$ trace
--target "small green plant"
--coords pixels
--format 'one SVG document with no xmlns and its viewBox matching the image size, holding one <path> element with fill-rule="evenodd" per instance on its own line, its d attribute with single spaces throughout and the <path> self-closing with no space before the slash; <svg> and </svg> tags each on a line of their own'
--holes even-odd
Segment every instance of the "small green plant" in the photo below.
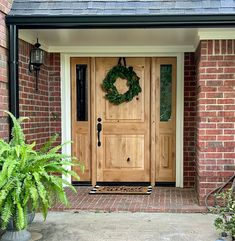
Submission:
<svg viewBox="0 0 235 241">
<path fill-rule="evenodd" d="M 75 172 L 67 170 L 66 167 L 80 164 L 74 164 L 73 159 L 69 156 L 58 153 L 63 145 L 52 146 L 58 136 L 54 136 L 38 151 L 35 150 L 35 143 L 29 144 L 26 143 L 24 134 L 22 129 L 21 124 L 26 118 L 22 118 L 16 119 L 11 113 L 7 112 L 11 118 L 13 123 L 12 134 L 12 138 L 8 143 L 1 139 L 0 140 L 0 227 L 5 230 L 11 218 L 12 219 L 17 230 L 24 230 L 27 226 L 27 213 L 37 211 L 41 211 L 45 220 L 49 209 L 57 202 L 60 202 L 68 206 L 68 202 L 64 186 L 67 186 L 76 192 L 75 188 L 69 183 L 66 180 L 62 179 L 62 175 L 66 176 L 70 175 L 79 180 L 79 176 Z"/>
<path fill-rule="evenodd" d="M 214 223 L 216 229 L 223 233 L 225 233 L 231 236 L 234 241 L 235 239 L 235 203 L 234 194 L 232 190 L 233 189 L 228 189 L 228 190 L 222 193 L 216 195 L 216 198 L 218 198 L 220 202 L 221 201 L 220 205 L 216 206 L 215 212 L 219 215 L 215 220 Z"/>
</svg>

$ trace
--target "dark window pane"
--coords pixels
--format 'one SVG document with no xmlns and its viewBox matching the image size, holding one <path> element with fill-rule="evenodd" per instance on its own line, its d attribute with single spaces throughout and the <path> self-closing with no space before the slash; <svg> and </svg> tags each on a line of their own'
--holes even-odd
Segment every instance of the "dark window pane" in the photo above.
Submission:
<svg viewBox="0 0 235 241">
<path fill-rule="evenodd" d="M 160 70 L 160 121 L 167 121 L 171 119 L 172 109 L 172 65 L 161 65 Z"/>
<path fill-rule="evenodd" d="M 87 65 L 79 64 L 80 65 L 76 65 L 76 82 L 77 100 L 77 121 L 87 121 L 88 119 L 88 95 L 87 70 Z"/>
</svg>

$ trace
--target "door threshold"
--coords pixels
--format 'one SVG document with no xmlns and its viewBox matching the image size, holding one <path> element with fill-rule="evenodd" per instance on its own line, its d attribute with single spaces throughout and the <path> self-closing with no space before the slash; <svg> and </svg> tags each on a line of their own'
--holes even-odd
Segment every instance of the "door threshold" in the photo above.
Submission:
<svg viewBox="0 0 235 241">
<path fill-rule="evenodd" d="M 155 185 L 157 187 L 176 187 L 176 183 L 174 182 L 156 182 Z"/>
<path fill-rule="evenodd" d="M 75 186 L 92 186 L 91 182 L 89 181 L 72 181 L 72 185 Z"/>
<path fill-rule="evenodd" d="M 149 182 L 97 182 L 97 185 L 104 186 L 149 186 L 152 184 Z"/>
</svg>

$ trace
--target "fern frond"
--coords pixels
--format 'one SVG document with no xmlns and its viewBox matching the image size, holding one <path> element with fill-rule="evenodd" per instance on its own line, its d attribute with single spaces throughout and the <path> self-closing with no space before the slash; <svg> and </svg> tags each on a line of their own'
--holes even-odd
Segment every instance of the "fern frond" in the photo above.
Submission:
<svg viewBox="0 0 235 241">
<path fill-rule="evenodd" d="M 21 230 L 25 228 L 26 226 L 25 220 L 24 211 L 20 203 L 18 202 L 16 206 L 17 208 L 16 219 L 16 223 L 15 223 L 17 230 Z"/>
<path fill-rule="evenodd" d="M 7 196 L 7 192 L 5 190 L 1 190 L 0 193 L 0 207 L 1 207 L 3 203 L 4 203 Z"/>
<path fill-rule="evenodd" d="M 12 209 L 13 211 L 12 204 L 13 206 L 12 200 L 8 197 L 6 200 L 5 205 L 4 205 L 2 210 L 1 213 L 1 221 L 2 219 L 1 225 L 1 227 L 4 231 L 6 228 L 6 227 L 9 222 L 9 221 L 12 216 Z"/>
<path fill-rule="evenodd" d="M 36 166 L 34 165 L 39 166 L 39 165 L 41 166 L 52 160 L 61 160 L 63 158 L 69 158 L 69 156 L 68 155 L 58 154 L 60 153 L 56 154 L 52 153 L 53 154 L 44 154 L 37 156 L 35 156 L 35 157 L 30 163 L 31 166 Z"/>
<path fill-rule="evenodd" d="M 71 170 L 68 170 L 67 173 L 67 175 L 70 175 L 77 179 L 79 182 L 80 178 L 79 175 L 75 172 Z"/>
<path fill-rule="evenodd" d="M 22 184 L 20 180 L 18 179 L 16 179 L 15 184 L 15 192 L 14 199 L 16 203 L 21 201 L 20 196 L 22 192 L 22 187 L 21 189 Z"/>
<path fill-rule="evenodd" d="M 11 162 L 10 161 L 6 167 L 5 167 L 7 170 L 7 177 L 10 178 L 11 177 L 16 165 L 17 165 L 18 160 L 14 159 L 12 159 Z"/>
<path fill-rule="evenodd" d="M 71 184 L 71 183 L 64 179 L 62 179 L 62 183 L 65 184 L 63 185 L 69 188 L 76 193 L 77 192 L 76 188 L 72 185 Z"/>
<path fill-rule="evenodd" d="M 30 198 L 31 198 L 33 202 L 32 205 L 33 203 L 33 208 L 36 209 L 38 205 L 38 201 L 39 197 L 37 189 L 33 184 L 30 188 L 29 186 L 29 190 Z"/>
<path fill-rule="evenodd" d="M 30 195 L 28 191 L 26 192 L 24 192 L 22 196 L 23 197 L 22 201 L 22 205 L 25 206 L 26 206 L 29 201 L 30 197 Z"/>
<path fill-rule="evenodd" d="M 9 144 L 4 141 L 5 140 L 0 139 L 0 156 L 4 156 L 3 155 L 6 151 L 10 149 L 10 148 Z"/>
<path fill-rule="evenodd" d="M 64 205 L 68 206 L 68 202 L 66 194 L 63 187 L 63 183 L 62 178 L 55 176 L 51 176 L 51 182 L 53 183 L 55 191 L 55 193 L 59 199 Z"/>
<path fill-rule="evenodd" d="M 1 190 L 3 186 L 7 183 L 8 180 L 6 179 L 6 175 L 4 175 L 1 171 L 0 176 L 0 190 Z"/>
<path fill-rule="evenodd" d="M 48 208 L 50 208 L 48 206 L 42 203 L 41 208 L 42 213 L 44 221 L 46 220 L 48 212 Z"/>
<path fill-rule="evenodd" d="M 52 149 L 47 152 L 50 154 L 56 153 L 61 149 L 62 149 L 63 146 L 69 144 L 67 143 L 71 143 L 71 141 L 67 141 L 69 142 L 66 142 L 61 145 L 56 146 L 52 148 Z"/>
<path fill-rule="evenodd" d="M 16 179 L 12 178 L 7 179 L 7 177 L 2 185 L 0 182 L 1 187 L 0 185 L 0 190 L 4 190 L 8 196 L 8 192 L 9 193 L 14 189 L 15 185 L 15 180 Z"/>
<path fill-rule="evenodd" d="M 33 173 L 33 176 L 37 187 L 37 191 L 40 198 L 43 204 L 46 206 L 48 205 L 47 195 L 46 195 L 47 193 L 45 188 L 43 184 L 41 183 L 40 178 L 38 173 Z"/>
<path fill-rule="evenodd" d="M 8 158 L 7 156 L 2 167 L 2 170 L 0 174 L 3 178 L 6 178 L 8 175 L 8 168 L 12 163 L 13 159 L 13 155 L 9 155 Z M 0 184 L 1 186 L 1 182 Z"/>
<path fill-rule="evenodd" d="M 23 117 L 17 120 L 13 114 L 7 111 L 5 111 L 10 117 L 13 123 L 12 134 L 12 138 L 10 142 L 11 147 L 12 146 L 23 144 L 25 141 L 25 137 L 23 131 L 21 127 L 21 123 L 25 120 L 29 118 Z"/>
<path fill-rule="evenodd" d="M 51 147 L 55 142 L 58 138 L 59 134 L 57 134 L 57 133 L 53 135 L 49 140 L 50 141 L 48 141 L 44 144 L 40 150 L 41 153 L 45 153 L 49 151 Z"/>
<path fill-rule="evenodd" d="M 45 171 L 47 172 L 58 173 L 65 175 L 69 174 L 68 173 L 68 172 L 64 167 L 55 165 L 48 165 L 45 167 Z"/>
</svg>

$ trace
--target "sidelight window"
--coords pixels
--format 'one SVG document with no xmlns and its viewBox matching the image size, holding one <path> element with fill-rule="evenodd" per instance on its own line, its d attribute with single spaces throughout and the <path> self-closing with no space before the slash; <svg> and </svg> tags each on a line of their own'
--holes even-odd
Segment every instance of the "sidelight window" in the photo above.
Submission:
<svg viewBox="0 0 235 241">
<path fill-rule="evenodd" d="M 171 119 L 172 111 L 172 65 L 161 65 L 160 68 L 160 121 L 166 122 L 170 120 Z"/>
<path fill-rule="evenodd" d="M 77 101 L 77 121 L 87 121 L 88 119 L 88 90 L 87 71 L 87 65 L 83 64 L 79 64 L 77 65 L 76 66 L 76 83 Z"/>
</svg>

